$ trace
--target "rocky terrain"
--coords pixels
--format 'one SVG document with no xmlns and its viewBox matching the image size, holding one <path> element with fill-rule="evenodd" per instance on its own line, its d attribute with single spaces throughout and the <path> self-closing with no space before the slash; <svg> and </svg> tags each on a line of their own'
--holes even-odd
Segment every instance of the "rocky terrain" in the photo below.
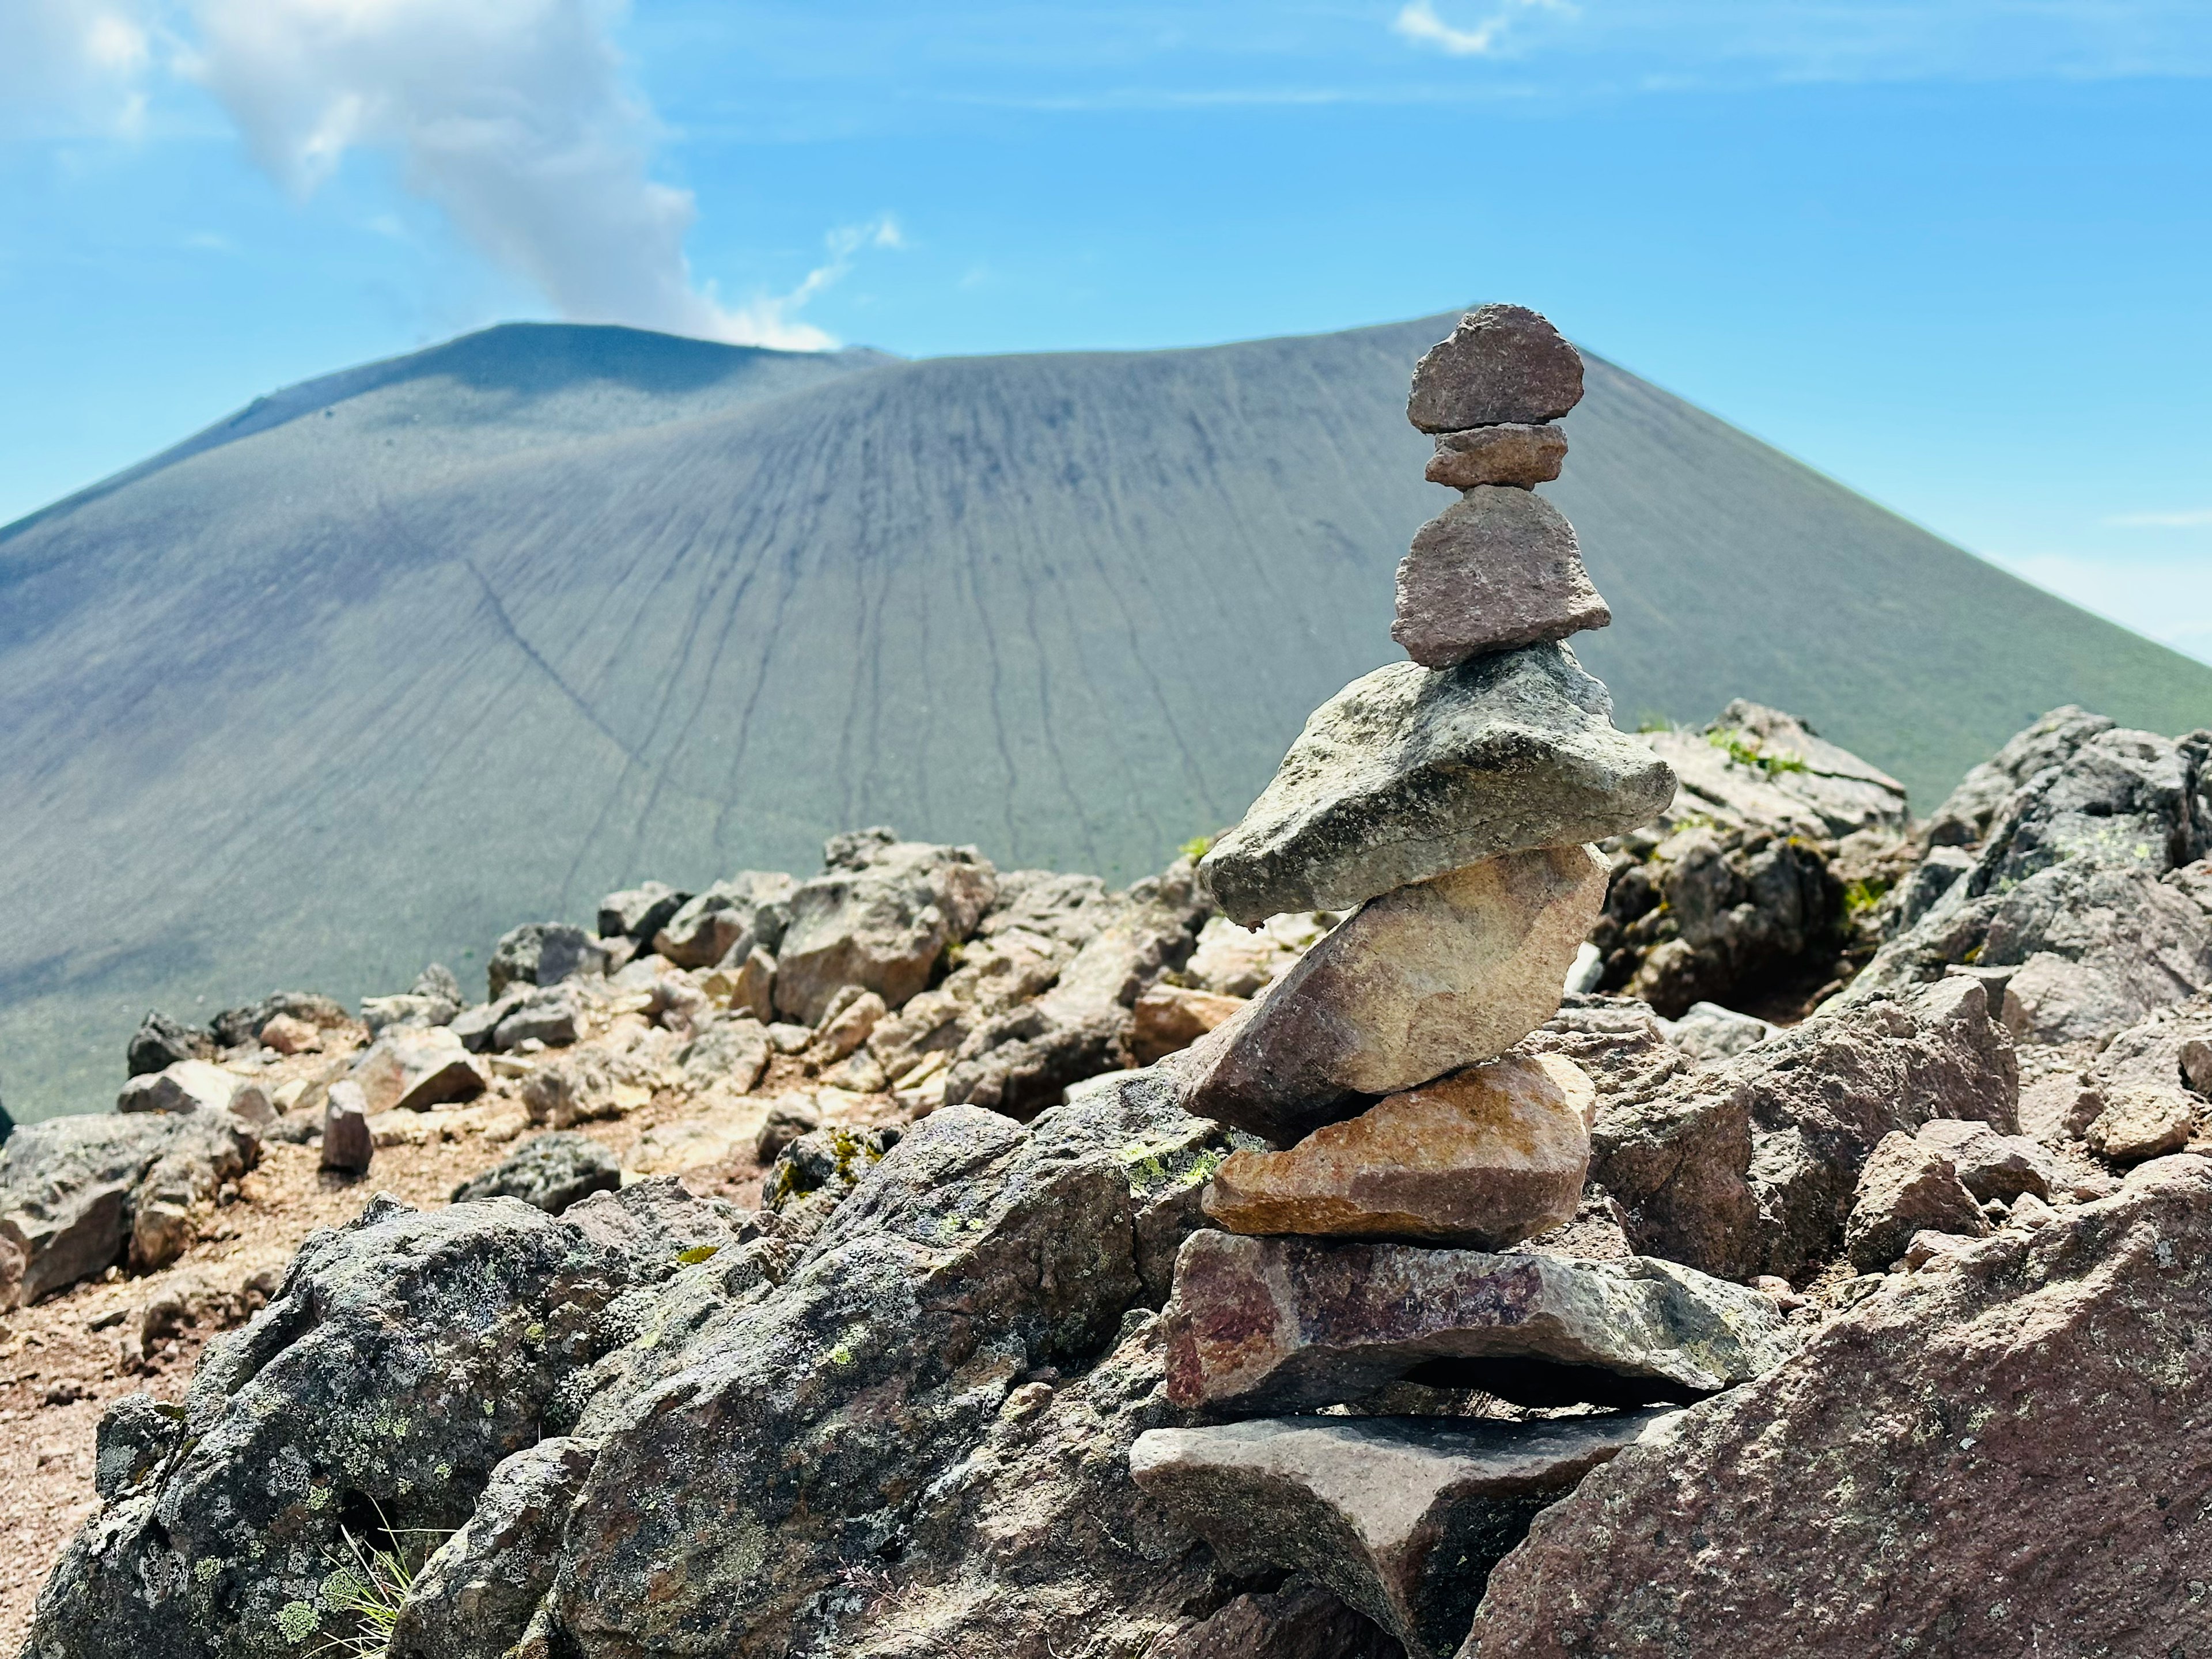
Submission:
<svg viewBox="0 0 2212 1659">
<path fill-rule="evenodd" d="M 1580 360 L 1532 313 L 1486 307 L 1422 361 L 1411 409 L 1458 501 L 1417 536 L 1399 576 L 1397 633 L 1413 655 L 1330 698 L 1235 830 L 1127 891 L 870 830 L 833 838 L 816 873 L 743 872 L 696 894 L 652 883 L 606 897 L 592 927 L 531 923 L 498 940 L 479 996 L 441 968 L 357 1007 L 293 992 L 198 1023 L 148 1018 L 116 1112 L 18 1128 L 0 1157 L 0 1448 L 19 1558 L 0 1577 L 0 1642 L 33 1659 L 379 1653 L 401 1659 L 643 1659 L 646 1655 L 1186 1659 L 1747 1653 L 2167 1656 L 2212 1642 L 2202 1565 L 2212 1492 L 2205 1264 L 2212 1238 L 2212 734 L 2168 739 L 2063 708 L 2021 734 L 1922 821 L 1894 781 L 1778 710 L 1735 703 L 1707 728 L 1624 734 L 1565 641 L 1606 619 L 1565 519 L 1528 505 L 1564 463 Z"/>
</svg>

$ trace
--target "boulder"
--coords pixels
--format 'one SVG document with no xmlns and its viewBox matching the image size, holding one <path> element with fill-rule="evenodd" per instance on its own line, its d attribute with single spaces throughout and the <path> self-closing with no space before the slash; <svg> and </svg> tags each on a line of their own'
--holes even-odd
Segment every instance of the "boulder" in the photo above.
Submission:
<svg viewBox="0 0 2212 1659">
<path fill-rule="evenodd" d="M 996 894 L 995 870 L 975 849 L 898 842 L 890 830 L 834 837 L 825 848 L 825 873 L 799 886 L 788 897 L 790 924 L 777 949 L 775 1000 L 778 1013 L 809 1026 L 818 1025 L 833 996 L 849 985 L 876 993 L 894 1010 L 925 988 L 945 950 L 973 933 Z"/>
<path fill-rule="evenodd" d="M 1551 424 L 1504 423 L 1437 434 L 1433 454 L 1424 472 L 1428 482 L 1465 490 L 1492 484 L 1527 488 L 1558 478 L 1569 446 L 1564 429 Z"/>
<path fill-rule="evenodd" d="M 1589 1163 L 1589 1125 L 1597 1106 L 1594 1085 L 1571 1063 L 1558 1058 L 1512 1056 L 1451 1074 L 1424 1087 L 1388 1097 L 1358 1117 L 1322 1127 L 1286 1152 L 1237 1152 L 1217 1170 L 1203 1199 L 1207 1216 L 1232 1232 L 1416 1240 L 1497 1250 L 1565 1223 L 1575 1216 Z"/>
<path fill-rule="evenodd" d="M 693 896 L 657 881 L 648 881 L 637 887 L 610 894 L 600 900 L 597 910 L 597 930 L 601 939 L 627 939 L 641 946 L 650 947 L 658 933 Z"/>
<path fill-rule="evenodd" d="M 395 1109 L 418 1110 L 470 1101 L 483 1092 L 488 1080 L 450 1027 L 390 1029 L 356 1060 L 348 1076 L 361 1090 L 367 1112 L 372 1115 Z"/>
<path fill-rule="evenodd" d="M 259 1082 L 203 1060 L 184 1060 L 159 1073 L 134 1076 L 118 1095 L 116 1109 L 118 1113 L 178 1113 L 230 1111 L 258 1127 L 265 1127 L 276 1115 L 266 1090 Z"/>
<path fill-rule="evenodd" d="M 719 967 L 707 976 L 701 988 L 710 999 L 733 1012 L 749 1012 L 764 1026 L 774 1019 L 773 990 L 777 967 L 774 956 L 756 945 L 734 967 Z"/>
<path fill-rule="evenodd" d="M 2066 1211 L 2039 1230 L 2008 1231 L 1821 1325 L 1791 1364 L 1686 1414 L 1612 1462 L 1536 1520 L 1528 1541 L 1492 1571 L 1464 1659 L 1652 1659 L 1783 1650 L 1806 1659 L 1862 1659 L 1869 1655 L 2171 1654 L 2212 1644 L 2197 1517 L 2212 1503 L 2212 1368 L 2204 1365 L 2201 1310 L 2212 1289 L 2212 1163 L 2185 1155 L 2142 1165 L 2112 1199 Z"/>
<path fill-rule="evenodd" d="M 1477 656 L 1565 638 L 1572 634 L 1609 625 L 1610 611 L 1591 583 L 1570 523 L 1548 501 L 1523 488 L 1475 487 L 1418 531 L 1396 573 L 1393 636 L 1416 663 L 1442 670 Z"/>
<path fill-rule="evenodd" d="M 1648 747 L 1612 728 L 1609 696 L 1560 644 L 1545 644 L 1478 659 L 1442 672 L 1395 663 L 1356 680 L 1312 714 L 1269 785 L 1237 827 L 1213 844 L 1200 867 L 1224 913 L 1247 925 L 1282 912 L 1350 908 L 1373 897 L 1511 851 L 1572 847 L 1632 829 L 1652 819 L 1674 796 L 1674 774 Z"/>
<path fill-rule="evenodd" d="M 1177 1059 L 1189 1110 L 1287 1146 L 1325 1123 L 1357 1115 L 1374 1101 L 1504 1053 L 1556 1010 L 1565 975 L 1603 898 L 1607 867 L 1590 849 L 1575 847 L 1505 854 L 1370 901 L 1319 943 L 1244 1016 L 1223 1026 Z"/>
<path fill-rule="evenodd" d="M 1522 1540 L 1534 1516 L 1674 1413 L 1622 1412 L 1551 1421 L 1506 1423 L 1446 1419 L 1288 1418 L 1146 1432 L 1133 1446 L 1129 1468 L 1135 1483 L 1209 1542 L 1229 1571 L 1253 1576 L 1271 1567 L 1306 1571 L 1399 1638 L 1410 1659 L 1451 1659 L 1466 1633 L 1492 1567 Z"/>
<path fill-rule="evenodd" d="M 846 1585 L 853 1560 L 903 1554 L 914 1512 L 986 1433 L 1024 1371 L 1087 1361 L 1107 1346 L 1137 1289 L 1127 1218 L 1129 1188 L 1109 1154 L 1047 1155 L 1021 1125 L 971 1107 L 947 1106 L 924 1121 L 863 1176 L 774 1294 L 732 1303 L 709 1322 L 679 1382 L 591 1406 L 574 1431 L 604 1440 L 598 1462 L 569 1517 L 550 1612 L 581 1653 L 788 1651 L 794 1620 Z"/>
<path fill-rule="evenodd" d="M 2050 712 L 2008 741 L 1994 757 L 1974 766 L 1930 817 L 1928 834 L 1932 846 L 1961 848 L 1978 845 L 1984 839 L 1994 819 L 2018 790 L 2041 772 L 2065 764 L 2088 740 L 2116 728 L 2117 721 L 2069 705 Z"/>
<path fill-rule="evenodd" d="M 326 1097 L 321 1139 L 320 1166 L 323 1170 L 354 1176 L 365 1175 L 373 1162 L 374 1142 L 366 1100 L 361 1086 L 347 1079 L 332 1085 Z"/>
<path fill-rule="evenodd" d="M 2025 1136 L 2002 1134 L 1979 1121 L 1935 1119 L 1919 1127 L 1916 1138 L 1951 1160 L 1959 1182 L 1978 1201 L 2011 1201 L 2026 1193 L 2047 1199 L 2057 1182 L 2057 1166 L 2046 1151 L 2034 1140 Z"/>
<path fill-rule="evenodd" d="M 372 1039 L 394 1025 L 436 1026 L 450 1025 L 467 1006 L 458 981 L 449 969 L 434 963 L 421 974 L 408 994 L 363 1000 L 361 1014 Z"/>
<path fill-rule="evenodd" d="M 626 1258 L 634 1278 L 656 1283 L 740 1244 L 738 1224 L 744 1215 L 725 1201 L 698 1199 L 673 1175 L 638 1179 L 627 1186 L 604 1188 L 578 1200 L 562 1212 L 563 1224 L 592 1241 L 617 1250 Z"/>
<path fill-rule="evenodd" d="M 653 1094 L 634 1062 L 625 1056 L 610 1056 L 604 1049 L 588 1048 L 572 1054 L 548 1058 L 536 1066 L 521 1085 L 521 1098 L 531 1121 L 558 1131 L 580 1121 L 618 1117 L 648 1103 Z"/>
<path fill-rule="evenodd" d="M 652 950 L 678 968 L 711 967 L 734 957 L 740 963 L 756 948 L 776 953 L 790 918 L 789 903 L 797 885 L 790 876 L 782 873 L 744 871 L 690 899 L 674 911 L 650 939 Z"/>
<path fill-rule="evenodd" d="M 184 1060 L 211 1059 L 216 1048 L 212 1036 L 205 1028 L 187 1025 L 155 1011 L 149 1011 L 131 1039 L 127 1049 L 128 1074 L 133 1077 L 160 1073 Z"/>
<path fill-rule="evenodd" d="M 1925 1230 L 1977 1239 L 1990 1231 L 1976 1198 L 1960 1182 L 1954 1163 L 1935 1144 L 1893 1131 L 1877 1144 L 1861 1172 L 1844 1231 L 1844 1248 L 1853 1265 L 1863 1273 L 1880 1273 L 1903 1256 L 1915 1235 Z"/>
<path fill-rule="evenodd" d="M 179 1212 L 212 1198 L 223 1181 L 234 1179 L 258 1163 L 260 1141 L 250 1126 L 225 1113 L 69 1115 L 19 1127 L 0 1147 L 0 1310 L 28 1304 L 119 1262 L 133 1237 L 140 1204 Z M 173 1215 L 149 1220 L 148 1243 L 175 1243 Z"/>
<path fill-rule="evenodd" d="M 1769 1370 L 1796 1346 L 1774 1299 L 1668 1261 L 1644 1258 L 1605 1261 L 1199 1231 L 1182 1246 L 1165 1316 L 1170 1398 L 1181 1405 L 1237 1412 L 1292 1410 L 1351 1400 L 1398 1378 L 1481 1389 L 1525 1405 L 1630 1405 L 1695 1400 Z"/>
<path fill-rule="evenodd" d="M 1245 1009 L 1247 999 L 1161 983 L 1141 992 L 1133 1005 L 1129 1043 L 1130 1056 L 1139 1066 L 1151 1066 L 1169 1054 L 1179 1052 Z"/>
<path fill-rule="evenodd" d="M 719 1086 L 735 1093 L 745 1093 L 756 1085 L 766 1069 L 772 1046 L 767 1029 L 753 1018 L 714 1019 L 683 1049 L 681 1057 L 686 1083 L 696 1091 Z"/>
<path fill-rule="evenodd" d="M 505 1197 L 515 1198 L 550 1215 L 559 1215 L 591 1194 L 616 1190 L 621 1184 L 621 1166 L 614 1156 L 584 1133 L 556 1132 L 533 1136 L 491 1170 L 456 1185 L 452 1194 L 453 1203 Z"/>
<path fill-rule="evenodd" d="M 1774 1036 L 1734 1060 L 1662 1081 L 1656 1092 L 1602 1095 L 1593 1139 L 1592 1176 L 1622 1206 L 1635 1247 L 1736 1279 L 1768 1273 L 1796 1283 L 1837 1253 L 1863 1164 L 1877 1143 L 1893 1130 L 1911 1133 L 1934 1116 L 1978 1120 L 2008 1135 L 2017 1128 L 2018 1061 L 2008 1033 L 1990 1014 L 1985 988 L 1972 980 L 1955 979 L 1822 1015 Z"/>
<path fill-rule="evenodd" d="M 496 1001 L 514 984 L 551 986 L 574 977 L 605 974 L 608 956 L 598 939 L 583 928 L 567 924 L 536 923 L 514 928 L 499 939 L 487 966 L 489 995 Z"/>
<path fill-rule="evenodd" d="M 1414 370 L 1407 409 L 1409 421 L 1424 432 L 1436 433 L 1505 423 L 1525 424 L 1553 421 L 1571 410 L 1583 395 L 1583 363 L 1578 353 L 1541 314 L 1518 306 L 1491 303 L 1464 313 L 1450 336 L 1425 352 Z"/>
<path fill-rule="evenodd" d="M 2180 1151 L 2190 1140 L 2194 1121 L 2194 1106 L 2190 1098 L 2177 1091 L 2127 1087 L 2112 1095 L 2099 1116 L 2088 1125 L 2084 1138 L 2094 1151 L 2118 1164 L 2132 1164 Z"/>
<path fill-rule="evenodd" d="M 40 1659 L 184 1659 L 306 1651 L 308 1639 L 355 1634 L 326 1592 L 343 1526 L 366 1536 L 382 1527 L 449 1533 L 469 1518 L 498 1467 L 543 1438 L 558 1380 L 600 1351 L 599 1315 L 627 1282 L 619 1257 L 521 1203 L 470 1204 L 419 1214 L 380 1196 L 347 1229 L 313 1233 L 295 1258 L 276 1298 L 244 1328 L 210 1345 L 190 1388 L 179 1448 L 154 1476 L 108 1504 L 68 1546 L 41 1598 L 27 1650 Z"/>
<path fill-rule="evenodd" d="M 209 1031 L 217 1048 L 236 1048 L 255 1045 L 270 1020 L 281 1017 L 293 1018 L 323 1029 L 342 1028 L 349 1023 L 349 1014 L 343 1006 L 329 997 L 306 992 L 276 992 L 257 1004 L 222 1011 L 210 1022 Z"/>
<path fill-rule="evenodd" d="M 868 1041 L 871 1034 L 889 1012 L 883 998 L 871 990 L 842 1000 L 842 1007 L 833 1002 L 832 1012 L 826 1013 L 817 1031 L 814 1049 L 824 1064 L 845 1059 Z"/>
<path fill-rule="evenodd" d="M 1072 1085 L 1133 1064 L 1133 1005 L 1162 975 L 1187 963 L 1209 909 L 1188 861 L 1180 860 L 1158 877 L 1137 883 L 1107 913 L 1107 920 L 1068 961 L 1048 991 L 981 1021 L 958 1046 L 945 1077 L 946 1102 L 973 1103 L 1024 1119 L 1056 1103 Z"/>
<path fill-rule="evenodd" d="M 1717 718 L 1701 728 L 1668 728 L 1639 735 L 1676 772 L 1681 790 L 1662 820 L 1670 829 L 1693 817 L 1723 830 L 1757 828 L 1813 840 L 1836 840 L 1865 830 L 1904 830 L 1911 818 L 1903 784 L 1860 757 L 1820 737 L 1808 722 L 1783 710 L 1739 698 L 1728 703 Z"/>
<path fill-rule="evenodd" d="M 1774 1035 L 1777 1028 L 1766 1022 L 1709 1002 L 1692 1003 L 1679 1021 L 1673 1022 L 1667 1031 L 1668 1039 L 1694 1062 L 1705 1063 L 1732 1059 Z"/>
<path fill-rule="evenodd" d="M 565 1514 L 589 1474 L 598 1449 L 591 1441 L 554 1437 L 514 1455 L 497 1465 L 467 1522 L 434 1551 L 407 1590 L 381 1659 L 505 1659 L 523 1635 L 552 1580 Z"/>
</svg>

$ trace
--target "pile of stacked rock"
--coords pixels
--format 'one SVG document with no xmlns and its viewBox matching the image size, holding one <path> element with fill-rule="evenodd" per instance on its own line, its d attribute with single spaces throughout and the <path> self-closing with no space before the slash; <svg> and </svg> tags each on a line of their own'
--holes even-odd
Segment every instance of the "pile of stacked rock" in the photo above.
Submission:
<svg viewBox="0 0 2212 1659">
<path fill-rule="evenodd" d="M 1221 910 L 1248 927 L 1282 912 L 1328 908 L 1352 913 L 1247 1012 L 1171 1061 L 1186 1109 L 1256 1138 L 1220 1164 L 1203 1200 L 1215 1228 L 1194 1233 L 1178 1255 L 1166 1321 L 1171 1398 L 1225 1423 L 1152 1431 L 1133 1451 L 1134 1477 L 1237 1569 L 1297 1568 L 1318 1577 L 1426 1659 L 1458 1648 L 1492 1564 L 1525 1532 L 1530 1516 L 1681 1403 L 1763 1373 L 1793 1346 L 1775 1300 L 1670 1262 L 1507 1251 L 1572 1218 L 1587 1177 L 1596 1096 L 1589 1079 L 1560 1056 L 1513 1051 L 1559 1007 L 1564 981 L 1605 897 L 1608 866 L 1590 842 L 1646 824 L 1670 803 L 1676 781 L 1664 761 L 1611 726 L 1609 696 L 1560 641 L 1609 620 L 1565 518 L 1531 487 L 1557 477 L 1567 443 L 1554 424 L 1580 398 L 1582 361 L 1543 318 L 1516 307 L 1475 310 L 1416 369 L 1408 415 L 1437 441 L 1427 476 L 1464 494 L 1418 533 L 1398 573 L 1395 636 L 1413 657 L 1359 678 L 1313 714 L 1267 791 L 1200 866 Z M 1474 1390 L 1526 1409 L 1584 1408 L 1559 1419 L 1376 1415 L 1410 1399 L 1437 1403 L 1419 1385 Z"/>
</svg>

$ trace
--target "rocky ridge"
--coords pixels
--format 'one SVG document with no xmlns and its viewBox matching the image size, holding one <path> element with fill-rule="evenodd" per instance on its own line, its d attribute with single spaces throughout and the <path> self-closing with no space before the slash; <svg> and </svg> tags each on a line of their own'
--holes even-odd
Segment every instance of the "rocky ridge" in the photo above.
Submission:
<svg viewBox="0 0 2212 1659">
<path fill-rule="evenodd" d="M 817 876 L 744 872 L 702 896 L 650 884 L 608 897 L 591 929 L 538 923 L 501 939 L 479 1004 L 441 969 L 358 1013 L 290 995 L 193 1027 L 149 1018 L 124 1110 L 70 1133 L 149 1144 L 98 1180 L 58 1159 L 70 1135 L 33 1125 L 0 1154 L 0 1237 L 19 1243 L 17 1338 L 99 1322 L 115 1384 L 167 1379 L 211 1335 L 182 1399 L 112 1399 L 88 1466 L 97 1506 L 46 1583 L 26 1655 L 297 1655 L 364 1630 L 362 1544 L 408 1557 L 388 1653 L 422 1656 L 1360 1656 L 1741 1648 L 1792 1619 L 1803 1652 L 2165 1652 L 2200 1635 L 2189 1577 L 2206 1464 L 2190 1393 L 2206 1162 L 2193 1153 L 2212 1068 L 2212 1000 L 2155 934 L 2149 971 L 2095 905 L 2203 881 L 2201 743 L 2124 735 L 2060 710 L 1917 827 L 1887 780 L 1775 712 L 1734 705 L 1710 732 L 1616 733 L 1563 645 L 1577 599 L 1552 637 L 1388 672 L 1387 692 L 1331 700 L 1238 832 L 1127 894 L 871 830 L 833 839 Z M 1431 476 L 1465 490 L 1522 491 L 1558 468 L 1571 355 L 1534 313 L 1486 307 L 1424 365 L 1416 421 L 1442 425 Z M 276 1272 L 155 1305 L 285 1181 L 332 1219 Z M 1918 931 L 1954 885 L 1989 862 L 1987 927 L 1955 951 Z M 1789 1030 L 1714 1005 L 1796 997 L 1820 951 L 1844 992 Z M 2028 980 L 2002 903 L 2057 869 L 2038 903 L 2051 994 Z M 1875 870 L 1838 945 L 1839 867 Z M 1657 900 L 1620 930 L 1641 872 Z"/>
</svg>

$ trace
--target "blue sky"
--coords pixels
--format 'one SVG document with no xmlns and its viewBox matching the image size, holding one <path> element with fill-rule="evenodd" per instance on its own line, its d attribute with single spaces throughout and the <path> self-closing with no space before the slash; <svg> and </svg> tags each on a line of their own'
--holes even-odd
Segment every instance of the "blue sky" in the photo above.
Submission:
<svg viewBox="0 0 2212 1659">
<path fill-rule="evenodd" d="M 1576 338 L 1981 553 L 2140 629 L 2212 659 L 2212 9 L 2200 1 L 1969 0 L 1893 5 L 1768 0 L 1402 0 L 1327 4 L 876 4 L 585 0 L 0 0 L 0 522 L 125 465 L 277 386 L 506 318 L 570 315 L 794 344 L 858 341 L 909 355 L 1183 344 L 1383 321 L 1497 297 L 1543 308 Z"/>
</svg>

